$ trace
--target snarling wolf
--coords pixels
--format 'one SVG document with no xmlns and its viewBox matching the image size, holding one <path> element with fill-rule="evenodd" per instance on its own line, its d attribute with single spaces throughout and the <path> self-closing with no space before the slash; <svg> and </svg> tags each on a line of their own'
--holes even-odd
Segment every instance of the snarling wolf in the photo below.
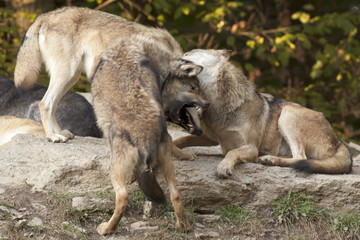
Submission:
<svg viewBox="0 0 360 240">
<path fill-rule="evenodd" d="M 69 130 L 76 135 L 81 136 L 90 136 L 99 138 L 103 135 L 98 127 L 97 127 L 95 115 L 92 105 L 82 96 L 76 93 L 71 92 L 67 92 L 59 102 L 55 116 L 61 128 L 69 129 Z M 41 122 L 41 118 L 38 104 L 44 95 L 47 89 L 46 87 L 38 84 L 36 84 L 31 88 L 27 90 L 16 89 L 13 81 L 0 76 L 0 115 L 5 115 L 14 116 L 20 118 L 26 118 Z"/>
<path fill-rule="evenodd" d="M 337 136 L 329 123 L 321 112 L 314 111 L 292 102 L 277 99 L 270 95 L 257 92 L 254 84 L 247 79 L 241 71 L 229 62 L 230 52 L 226 50 L 206 50 L 196 49 L 184 54 L 183 59 L 204 67 L 199 76 L 201 94 L 210 104 L 209 109 L 203 113 L 204 133 L 200 136 L 186 136 L 175 141 L 176 145 L 181 148 L 192 146 L 211 146 L 220 144 L 225 158 L 218 164 L 217 173 L 220 178 L 226 178 L 232 175 L 235 164 L 245 162 L 259 162 L 266 165 L 289 166 L 297 170 L 309 173 L 316 173 L 335 174 L 350 173 L 352 168 L 352 158 L 346 146 Z"/>
</svg>

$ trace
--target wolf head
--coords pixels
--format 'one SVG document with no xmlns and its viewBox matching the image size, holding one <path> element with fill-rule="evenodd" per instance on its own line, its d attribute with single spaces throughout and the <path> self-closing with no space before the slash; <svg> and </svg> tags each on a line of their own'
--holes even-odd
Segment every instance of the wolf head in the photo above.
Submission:
<svg viewBox="0 0 360 240">
<path fill-rule="evenodd" d="M 180 61 L 177 67 L 177 71 L 170 75 L 163 86 L 162 93 L 163 106 L 167 120 L 181 126 L 190 133 L 196 135 L 201 135 L 202 133 L 200 122 L 200 118 L 203 111 L 209 107 L 209 103 L 204 100 L 200 95 L 199 86 L 199 82 L 196 76 L 202 71 L 202 67 L 186 61 Z"/>
<path fill-rule="evenodd" d="M 211 49 L 207 50 L 199 49 L 195 49 L 185 53 L 182 58 L 183 60 L 198 66 L 202 66 L 202 71 L 197 75 L 201 83 L 205 84 L 215 82 L 220 71 L 219 70 L 222 65 L 229 60 L 231 54 L 231 50 L 215 50 Z"/>
</svg>

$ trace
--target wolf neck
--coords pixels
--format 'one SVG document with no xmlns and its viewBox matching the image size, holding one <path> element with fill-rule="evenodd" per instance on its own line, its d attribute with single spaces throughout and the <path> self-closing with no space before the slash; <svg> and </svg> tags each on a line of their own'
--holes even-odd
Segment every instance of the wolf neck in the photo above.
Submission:
<svg viewBox="0 0 360 240">
<path fill-rule="evenodd" d="M 202 76 L 200 76 L 201 88 L 208 89 L 202 94 L 205 94 L 207 99 L 210 103 L 219 99 L 228 106 L 232 106 L 232 108 L 237 108 L 243 103 L 256 100 L 258 95 L 255 88 L 255 85 L 246 78 L 242 71 L 230 63 L 227 62 L 208 72 L 207 72 Z M 231 102 L 234 99 L 237 99 L 237 103 Z M 203 76 L 208 77 L 204 80 Z"/>
<path fill-rule="evenodd" d="M 156 37 L 149 36 L 143 40 L 143 46 L 144 50 L 148 57 L 152 62 L 154 66 L 157 70 L 159 74 L 160 80 L 160 86 L 162 86 L 166 78 L 170 73 L 172 68 L 171 65 L 172 60 L 177 59 L 175 58 L 180 58 L 183 54 L 182 50 L 180 46 L 172 37 L 169 33 L 164 30 L 158 29 L 153 30 L 157 33 Z"/>
</svg>

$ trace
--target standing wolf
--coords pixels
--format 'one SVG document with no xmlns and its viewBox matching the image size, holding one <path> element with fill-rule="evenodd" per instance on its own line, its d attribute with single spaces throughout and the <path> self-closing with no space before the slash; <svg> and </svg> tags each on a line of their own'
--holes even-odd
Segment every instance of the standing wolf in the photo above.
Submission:
<svg viewBox="0 0 360 240">
<path fill-rule="evenodd" d="M 181 148 L 192 146 L 210 146 L 220 144 L 225 157 L 218 166 L 217 173 L 220 178 L 226 178 L 232 175 L 235 164 L 242 162 L 259 162 L 263 164 L 294 167 L 294 169 L 310 173 L 318 173 L 335 174 L 350 173 L 352 168 L 352 159 L 346 146 L 338 139 L 331 126 L 322 113 L 311 110 L 289 101 L 279 100 L 268 94 L 259 94 L 256 90 L 254 84 L 247 80 L 242 71 L 228 62 L 231 52 L 224 50 L 205 50 L 197 49 L 184 54 L 183 59 L 190 61 L 203 67 L 203 71 L 198 75 L 201 93 L 205 100 L 209 101 L 210 105 L 209 109 L 203 113 L 204 131 L 203 136 L 186 136 L 175 141 L 176 145 Z"/>
<path fill-rule="evenodd" d="M 202 67 L 181 60 L 182 51 L 177 42 L 164 30 L 149 28 L 106 13 L 82 8 L 63 8 L 38 17 L 28 31 L 19 52 L 15 72 L 15 82 L 18 87 L 31 87 L 36 80 L 41 63 L 44 62 L 50 74 L 50 85 L 39 106 L 47 138 L 54 142 L 67 140 L 73 137 L 70 132 L 60 129 L 53 116 L 57 103 L 68 88 L 78 80 L 80 74 L 83 70 L 91 81 L 91 89 L 94 99 L 94 108 L 98 123 L 109 143 L 111 154 L 111 179 L 116 195 L 116 203 L 115 210 L 110 220 L 96 228 L 101 235 L 114 233 L 125 210 L 128 198 L 126 187 L 127 180 L 134 173 L 141 188 L 150 199 L 157 201 L 164 201 L 164 195 L 155 178 L 155 172 L 158 170 L 164 174 L 170 189 L 170 198 L 174 207 L 176 218 L 176 229 L 189 230 L 190 226 L 185 214 L 183 203 L 177 189 L 170 154 L 172 147 L 171 138 L 167 131 L 165 119 L 168 119 L 180 125 L 190 126 L 193 122 L 188 107 L 194 107 L 200 110 L 207 105 L 196 93 L 197 89 L 191 86 L 190 82 L 197 81 L 196 75 L 201 72 Z M 192 131 L 198 132 L 191 127 Z"/>
<path fill-rule="evenodd" d="M 14 76 L 15 86 L 27 89 L 33 86 L 37 79 L 42 63 L 44 63 L 50 76 L 50 81 L 47 92 L 39 104 L 42 122 L 48 140 L 54 142 L 64 142 L 74 137 L 72 133 L 67 130 L 61 130 L 54 116 L 58 102 L 70 87 L 76 83 L 83 71 L 90 80 L 98 64 L 101 54 L 115 42 L 136 35 L 137 41 L 146 43 L 148 39 L 156 41 L 161 51 L 151 53 L 155 59 L 165 59 L 164 52 L 171 54 L 157 71 L 162 82 L 177 66 L 178 60 L 183 54 L 181 47 L 166 30 L 150 28 L 108 13 L 84 8 L 66 7 L 38 16 L 27 32 L 18 53 Z M 133 43 L 128 40 L 129 49 Z"/>
</svg>

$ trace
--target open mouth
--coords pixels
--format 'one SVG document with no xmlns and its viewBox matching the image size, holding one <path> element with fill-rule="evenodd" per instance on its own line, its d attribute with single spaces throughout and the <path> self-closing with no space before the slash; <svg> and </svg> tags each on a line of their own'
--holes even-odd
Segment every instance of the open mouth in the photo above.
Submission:
<svg viewBox="0 0 360 240">
<path fill-rule="evenodd" d="M 182 127 L 191 134 L 198 135 L 198 136 L 202 134 L 201 124 L 200 122 L 200 118 L 204 109 L 200 106 L 197 105 L 193 106 L 184 105 L 179 111 L 178 117 L 179 125 Z"/>
<path fill-rule="evenodd" d="M 174 108 L 177 110 L 173 111 L 167 112 L 166 116 L 167 120 L 168 120 L 182 127 L 191 134 L 198 135 L 199 137 L 202 133 L 200 119 L 203 112 L 208 106 L 208 103 L 203 106 L 196 103 L 185 103 L 178 106 L 180 107 Z"/>
</svg>

